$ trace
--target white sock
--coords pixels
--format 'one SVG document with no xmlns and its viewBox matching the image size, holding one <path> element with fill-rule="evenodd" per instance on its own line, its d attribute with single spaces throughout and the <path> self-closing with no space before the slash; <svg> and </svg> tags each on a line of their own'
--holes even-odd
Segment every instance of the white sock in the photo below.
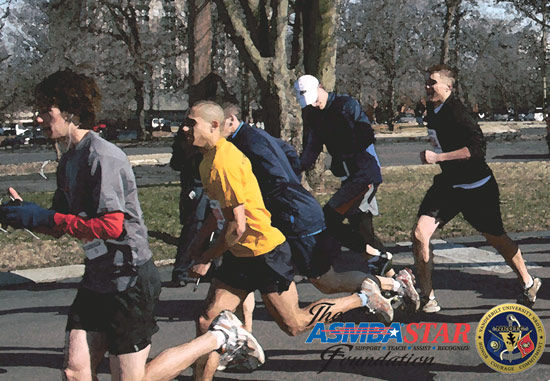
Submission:
<svg viewBox="0 0 550 381">
<path fill-rule="evenodd" d="M 533 284 L 534 282 L 532 276 L 527 284 L 525 284 L 524 289 L 526 289 L 530 288 Z"/>
<path fill-rule="evenodd" d="M 226 337 L 224 333 L 220 331 L 209 331 L 215 336 L 217 343 L 217 349 L 221 347 L 226 341 Z"/>
<path fill-rule="evenodd" d="M 361 300 L 363 308 L 364 307 L 366 307 L 368 302 L 368 296 L 362 292 L 357 293 L 357 294 Z"/>
<path fill-rule="evenodd" d="M 397 281 L 395 279 L 391 279 L 393 280 L 393 291 L 396 292 L 401 288 L 401 284 Z"/>
</svg>

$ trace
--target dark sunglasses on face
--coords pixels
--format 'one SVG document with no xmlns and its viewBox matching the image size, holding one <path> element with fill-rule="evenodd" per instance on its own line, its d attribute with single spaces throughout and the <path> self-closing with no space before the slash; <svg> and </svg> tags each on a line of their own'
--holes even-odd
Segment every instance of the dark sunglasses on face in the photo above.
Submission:
<svg viewBox="0 0 550 381">
<path fill-rule="evenodd" d="M 184 128 L 182 127 L 187 127 L 190 129 L 191 129 L 196 125 L 197 121 L 189 117 L 186 117 L 185 121 L 183 123 L 180 127 L 182 129 Z"/>
<path fill-rule="evenodd" d="M 430 78 L 426 80 L 426 86 L 429 87 L 433 87 L 436 83 L 437 85 L 437 81 Z"/>
</svg>

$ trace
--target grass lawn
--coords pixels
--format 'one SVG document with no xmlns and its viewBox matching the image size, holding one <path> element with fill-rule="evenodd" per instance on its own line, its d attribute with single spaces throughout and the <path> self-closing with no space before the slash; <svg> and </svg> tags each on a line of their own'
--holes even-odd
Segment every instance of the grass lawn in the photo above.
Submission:
<svg viewBox="0 0 550 381">
<path fill-rule="evenodd" d="M 505 228 L 511 232 L 550 230 L 550 190 L 547 182 L 550 177 L 550 162 L 528 162 L 526 163 L 492 163 L 491 165 L 500 187 L 501 197 L 501 207 Z M 384 182 L 380 187 L 377 196 L 381 215 L 375 218 L 375 229 L 380 238 L 385 242 L 408 241 L 418 207 L 435 174 L 439 173 L 439 166 L 410 166 L 383 168 Z M 82 263 L 83 255 L 78 243 L 74 238 L 66 237 L 56 240 L 47 236 L 42 236 L 39 242 L 23 231 L 14 231 L 10 229 L 10 234 L 0 234 L 0 270 L 8 270 Z M 166 259 L 173 258 L 180 229 L 178 205 L 180 188 L 178 184 L 143 187 L 139 189 L 139 196 L 145 219 L 150 235 L 150 245 L 156 259 Z M 463 236 L 477 234 L 460 216 L 448 224 L 443 230 L 437 233 L 437 237 Z M 29 200 L 44 206 L 50 205 L 52 192 L 23 195 Z M 330 195 L 322 194 L 317 197 L 323 205 Z"/>
</svg>

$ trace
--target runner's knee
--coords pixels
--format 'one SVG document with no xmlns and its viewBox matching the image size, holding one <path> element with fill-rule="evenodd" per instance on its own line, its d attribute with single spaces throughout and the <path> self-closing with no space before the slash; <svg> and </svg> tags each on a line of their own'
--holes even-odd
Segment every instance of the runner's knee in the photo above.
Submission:
<svg viewBox="0 0 550 381">
<path fill-rule="evenodd" d="M 207 332 L 213 319 L 210 319 L 206 314 L 206 312 L 202 312 L 197 319 L 197 327 L 200 333 L 203 334 Z"/>
<path fill-rule="evenodd" d="M 73 364 L 72 366 L 68 366 L 62 370 L 62 379 L 67 381 L 87 379 L 91 378 L 91 370 L 86 367 L 82 366 L 83 367 L 75 367 Z"/>
<path fill-rule="evenodd" d="M 317 278 L 309 278 L 309 281 L 320 291 L 325 294 L 330 294 L 335 293 L 340 291 L 336 289 L 334 285 L 334 279 L 330 276 L 332 275 L 328 272 L 324 274 Z"/>
</svg>

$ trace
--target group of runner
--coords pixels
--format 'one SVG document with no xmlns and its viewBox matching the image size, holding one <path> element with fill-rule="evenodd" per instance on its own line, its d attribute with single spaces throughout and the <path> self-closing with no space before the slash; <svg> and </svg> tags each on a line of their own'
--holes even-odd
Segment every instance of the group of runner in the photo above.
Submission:
<svg viewBox="0 0 550 381">
<path fill-rule="evenodd" d="M 428 99 L 427 127 L 436 132 L 442 153 L 426 150 L 420 154 L 423 164 L 440 163 L 443 172 L 436 176 L 421 205 L 412 235 L 415 264 L 421 293 L 415 289 L 415 278 L 409 268 L 395 273 L 391 267 L 391 256 L 374 233 L 373 218 L 378 212 L 375 194 L 382 181 L 380 165 L 374 146 L 374 130 L 358 102 L 350 96 L 327 92 L 313 75 L 303 75 L 294 83 L 297 99 L 303 111 L 305 145 L 300 157 L 289 144 L 243 122 L 237 105 L 201 101 L 192 106 L 175 142 L 191 155 L 183 155 L 189 187 L 182 189 L 182 198 L 191 200 L 180 242 L 173 280 L 179 283 L 183 276 L 204 276 L 217 258 L 224 258 L 214 271 L 204 310 L 197 319 L 197 339 L 165 351 L 147 363 L 152 336 L 158 329 L 153 314 L 160 292 L 160 280 L 152 259 L 133 172 L 124 152 L 91 131 L 101 96 L 93 79 L 66 70 L 51 75 L 35 88 L 39 122 L 47 135 L 59 142 L 64 152 L 57 170 L 57 186 L 51 210 L 19 199 L 17 204 L 1 207 L 0 217 L 5 224 L 58 236 L 69 234 L 82 240 L 86 256 L 84 277 L 69 313 L 63 377 L 70 380 L 94 379 L 101 359 L 109 352 L 113 380 L 170 380 L 193 363 L 196 379 L 211 379 L 217 369 L 233 364 L 252 371 L 266 360 L 262 348 L 251 333 L 254 290 L 259 291 L 269 313 L 284 332 L 293 336 L 312 328 L 317 321 L 331 321 L 351 309 L 364 308 L 388 325 L 394 314 L 392 303 L 382 292 L 392 293 L 399 302 L 404 301 L 413 309 L 430 313 L 440 311 L 432 286 L 433 254 L 429 242 L 432 234 L 460 212 L 501 253 L 524 286 L 518 302 L 531 306 L 542 283 L 529 275 L 518 246 L 505 234 L 500 213 L 498 186 L 485 160 L 485 141 L 479 127 L 453 93 L 454 77 L 451 69 L 442 64 L 429 69 L 426 84 Z M 330 152 L 332 173 L 343 179 L 340 187 L 323 208 L 302 185 L 301 174 L 313 166 L 324 146 Z M 306 277 L 324 294 L 350 293 L 344 297 L 322 299 L 300 309 L 294 277 L 297 273 Z M 371 274 L 359 270 L 336 273 L 331 263 L 343 246 L 366 257 Z M 247 330 L 232 312 L 241 307 Z"/>
</svg>

